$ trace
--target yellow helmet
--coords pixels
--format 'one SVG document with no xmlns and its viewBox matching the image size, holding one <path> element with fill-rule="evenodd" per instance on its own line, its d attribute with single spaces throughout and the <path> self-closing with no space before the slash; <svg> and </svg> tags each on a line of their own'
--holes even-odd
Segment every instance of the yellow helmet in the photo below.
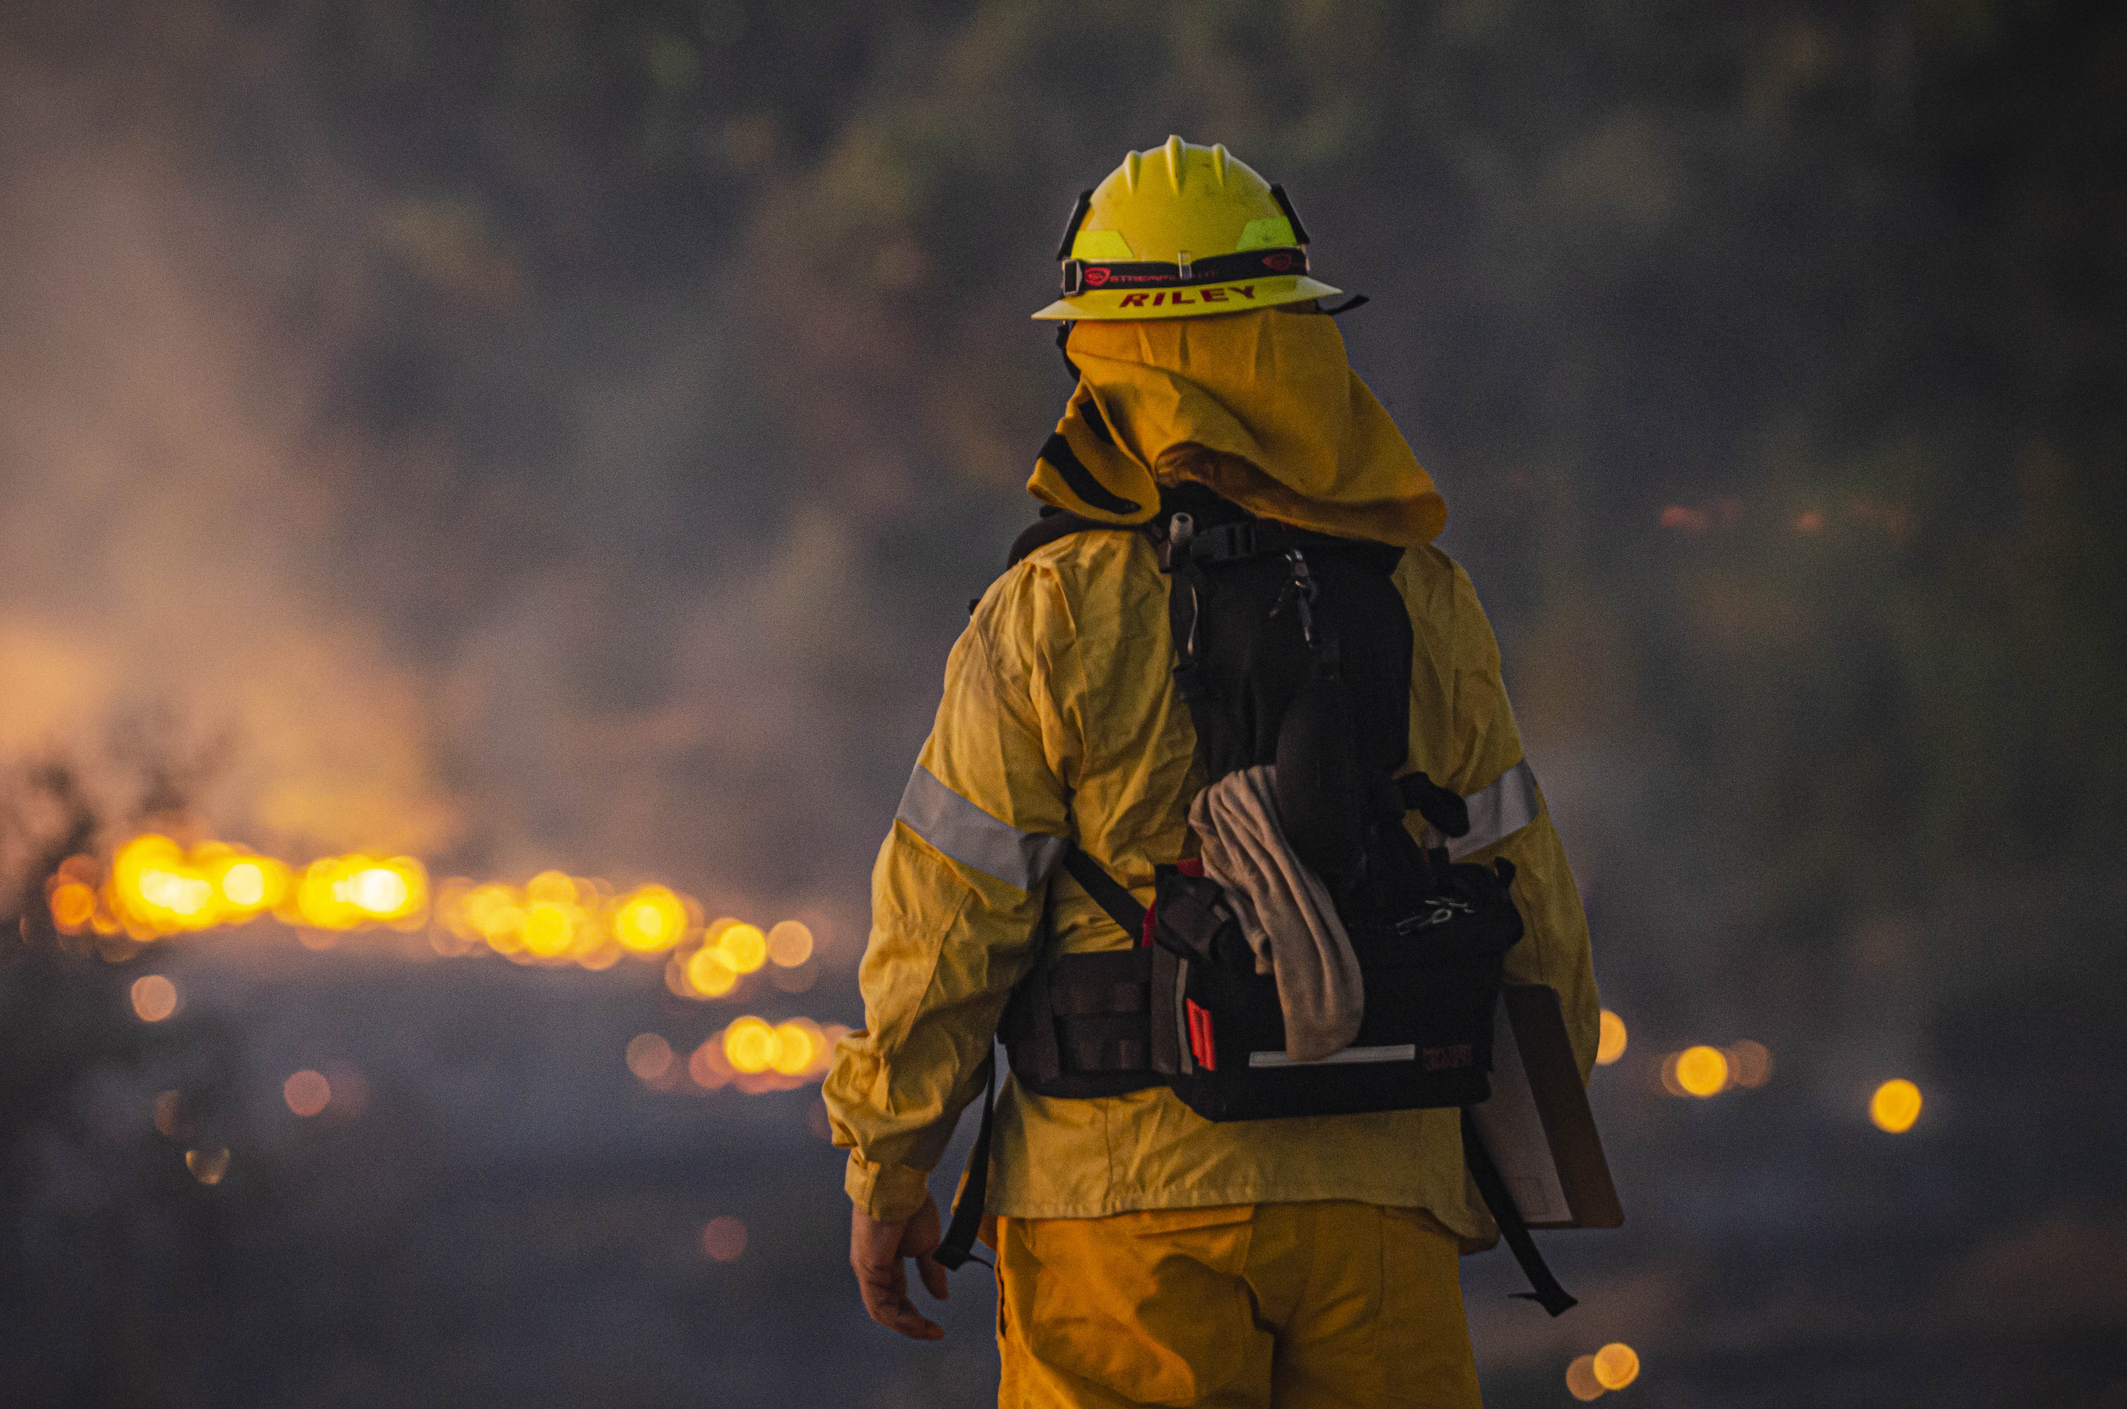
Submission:
<svg viewBox="0 0 2127 1409">
<path fill-rule="evenodd" d="M 1130 154 L 1097 188 L 1080 194 L 1057 256 L 1063 267 L 1062 297 L 1032 316 L 1047 320 L 1175 318 L 1234 312 L 1301 301 L 1341 292 L 1308 276 L 1307 234 L 1281 186 L 1272 185 L 1220 145 L 1198 146 L 1171 135 L 1164 146 Z"/>
</svg>

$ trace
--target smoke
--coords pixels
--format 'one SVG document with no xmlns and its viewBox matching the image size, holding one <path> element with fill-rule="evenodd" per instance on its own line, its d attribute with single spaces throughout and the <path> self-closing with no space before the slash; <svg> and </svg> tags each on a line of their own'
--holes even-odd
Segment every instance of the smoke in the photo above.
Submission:
<svg viewBox="0 0 2127 1409">
<path fill-rule="evenodd" d="M 196 802 L 210 814 L 289 846 L 421 849 L 447 844 L 463 825 L 458 803 L 438 778 L 428 689 L 355 603 L 337 600 L 311 567 L 349 513 L 350 449 L 319 422 L 317 375 L 303 348 L 285 337 L 246 274 L 287 262 L 279 231 L 237 225 L 166 177 L 148 152 L 48 141 L 15 156 L 0 226 L 12 297 L 0 330 L 0 461 L 10 510 L 0 524 L 0 737 L 9 754 L 44 751 L 91 761 L 107 755 L 122 721 L 157 716 L 181 753 L 232 740 L 229 767 Z M 99 778 L 107 793 L 127 780 Z"/>
<path fill-rule="evenodd" d="M 840 512 L 779 485 L 711 273 L 595 301 L 542 273 L 477 206 L 372 191 L 301 135 L 302 103 L 279 99 L 296 174 L 266 181 L 212 151 L 141 134 L 181 116 L 129 98 L 131 124 L 100 121 L 119 79 L 15 70 L 0 192 L 0 494 L 0 761 L 68 760 L 114 831 L 171 802 L 148 759 L 186 760 L 186 807 L 219 834 L 301 860 L 326 851 L 411 852 L 443 867 L 657 874 L 732 902 L 851 899 L 924 725 L 936 661 L 889 656 L 877 623 L 894 610 L 863 538 Z"/>
</svg>

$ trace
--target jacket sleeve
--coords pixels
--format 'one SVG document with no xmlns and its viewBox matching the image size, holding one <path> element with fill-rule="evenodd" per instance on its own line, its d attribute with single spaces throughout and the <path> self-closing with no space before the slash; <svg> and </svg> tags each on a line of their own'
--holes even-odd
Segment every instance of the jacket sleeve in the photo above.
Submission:
<svg viewBox="0 0 2127 1409">
<path fill-rule="evenodd" d="M 941 705 L 874 868 L 873 925 L 859 973 L 866 1027 L 842 1039 L 823 1089 L 835 1144 L 850 1150 L 845 1186 L 856 1207 L 882 1220 L 905 1218 L 917 1210 L 964 1106 L 981 1094 L 985 1060 L 1009 993 L 1035 959 L 1048 878 L 1062 859 L 1071 830 L 1068 798 L 1084 737 L 1057 679 L 1056 662 L 1072 652 L 1070 614 L 1054 570 L 1023 562 L 991 587 L 949 657 Z"/>
<path fill-rule="evenodd" d="M 1541 983 L 1556 989 L 1584 1082 L 1592 1071 L 1599 1033 L 1599 1001 L 1593 974 L 1590 937 L 1578 890 L 1530 762 L 1525 756 L 1503 681 L 1498 645 L 1469 579 L 1459 566 L 1454 569 L 1452 625 L 1453 656 L 1452 713 L 1456 763 L 1449 777 L 1439 780 L 1466 797 L 1472 826 L 1468 836 L 1447 842 L 1454 860 L 1486 863 L 1503 856 L 1516 868 L 1513 891 L 1525 924 L 1525 937 L 1507 954 L 1505 978 L 1508 983 Z"/>
</svg>

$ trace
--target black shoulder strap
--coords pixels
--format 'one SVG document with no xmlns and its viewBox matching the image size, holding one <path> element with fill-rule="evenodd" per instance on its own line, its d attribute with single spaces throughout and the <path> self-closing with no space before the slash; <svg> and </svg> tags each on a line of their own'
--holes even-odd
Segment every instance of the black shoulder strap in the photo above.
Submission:
<svg viewBox="0 0 2127 1409">
<path fill-rule="evenodd" d="M 1145 907 L 1139 905 L 1124 886 L 1117 881 L 1089 855 L 1074 844 L 1066 851 L 1062 866 L 1087 892 L 1100 908 L 1135 940 L 1142 935 L 1146 917 Z"/>
<path fill-rule="evenodd" d="M 1043 546 L 1075 533 L 1089 530 L 1113 528 L 1118 526 L 1092 520 L 1064 511 L 1045 508 L 1038 520 L 1019 534 L 1009 549 L 1006 565 L 1009 569 Z"/>
</svg>

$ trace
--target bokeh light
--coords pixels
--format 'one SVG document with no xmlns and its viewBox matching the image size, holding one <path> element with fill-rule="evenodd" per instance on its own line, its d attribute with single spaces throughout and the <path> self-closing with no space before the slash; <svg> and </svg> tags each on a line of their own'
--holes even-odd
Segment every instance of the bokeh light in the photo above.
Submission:
<svg viewBox="0 0 2127 1409">
<path fill-rule="evenodd" d="M 332 1093 L 330 1082 L 322 1073 L 312 1069 L 302 1069 L 287 1077 L 283 1087 L 284 1099 L 289 1109 L 299 1117 L 313 1117 L 323 1112 L 331 1101 Z"/>
<path fill-rule="evenodd" d="M 797 1019 L 779 1024 L 774 1028 L 775 1049 L 769 1063 L 770 1067 L 781 1074 L 793 1076 L 807 1074 L 825 1049 L 824 1036 L 817 1024 L 805 1019 Z"/>
<path fill-rule="evenodd" d="M 767 1071 L 777 1054 L 780 1045 L 775 1030 L 762 1019 L 749 1015 L 734 1020 L 726 1030 L 724 1036 L 725 1054 L 733 1068 L 740 1074 L 752 1074 Z"/>
<path fill-rule="evenodd" d="M 719 1262 L 733 1262 L 744 1254 L 748 1241 L 748 1232 L 743 1220 L 727 1215 L 711 1219 L 704 1225 L 701 1235 L 701 1246 L 706 1257 Z"/>
<path fill-rule="evenodd" d="M 379 858 L 360 853 L 320 859 L 305 867 L 294 885 L 290 904 L 283 907 L 283 919 L 325 931 L 347 931 L 379 925 L 413 929 L 425 918 L 428 907 L 428 883 L 425 868 L 412 857 Z"/>
<path fill-rule="evenodd" d="M 1598 1049 L 1595 1062 L 1599 1065 L 1611 1065 L 1622 1057 L 1628 1045 L 1628 1035 L 1626 1025 L 1620 1016 L 1606 1008 L 1600 1012 Z"/>
<path fill-rule="evenodd" d="M 143 940 L 210 926 L 218 921 L 214 884 L 189 862 L 182 848 L 171 838 L 158 834 L 144 834 L 125 843 L 113 858 L 107 895 L 115 914 L 128 933 Z"/>
<path fill-rule="evenodd" d="M 131 987 L 131 1003 L 136 1014 L 141 1020 L 152 1023 L 162 1021 L 174 1014 L 179 1004 L 179 994 L 175 984 L 167 977 L 157 974 L 148 975 L 136 980 Z"/>
<path fill-rule="evenodd" d="M 74 933 L 87 926 L 96 912 L 97 898 L 94 889 L 77 881 L 68 880 L 53 886 L 49 899 L 55 925 L 63 932 Z"/>
<path fill-rule="evenodd" d="M 244 860 L 231 863 L 223 872 L 219 887 L 225 900 L 234 905 L 245 908 L 257 907 L 263 903 L 266 895 L 266 880 L 263 868 L 255 861 Z"/>
<path fill-rule="evenodd" d="M 1621 1390 L 1635 1381 L 1640 1371 L 1640 1362 L 1636 1353 L 1630 1346 L 1620 1342 L 1614 1342 L 1605 1345 L 1592 1356 L 1592 1368 L 1595 1379 L 1604 1390 Z"/>
<path fill-rule="evenodd" d="M 210 1186 L 220 1183 L 227 1174 L 231 1161 L 230 1151 L 225 1148 L 187 1150 L 185 1157 L 187 1169 L 199 1183 Z"/>
<path fill-rule="evenodd" d="M 169 1139 L 182 1140 L 190 1136 L 192 1123 L 182 1093 L 174 1089 L 160 1092 L 155 1099 L 153 1120 L 157 1132 Z"/>
<path fill-rule="evenodd" d="M 1918 1086 L 1910 1080 L 1900 1078 L 1884 1082 L 1875 1091 L 1869 1104 L 1870 1120 L 1880 1129 L 1889 1133 L 1904 1133 L 1915 1124 L 1922 1110 L 1923 1098 Z"/>
<path fill-rule="evenodd" d="M 1585 1402 L 1599 1398 L 1606 1391 L 1596 1377 L 1594 1366 L 1595 1357 L 1591 1354 L 1584 1354 L 1574 1359 L 1568 1367 L 1565 1378 L 1568 1390 L 1576 1399 Z"/>
<path fill-rule="evenodd" d="M 655 1084 L 667 1076 L 674 1067 L 675 1055 L 668 1041 L 659 1034 L 646 1032 L 630 1040 L 625 1049 L 625 1060 L 630 1072 L 646 1084 Z"/>
<path fill-rule="evenodd" d="M 702 948 L 689 957 L 683 969 L 686 982 L 695 995 L 713 998 L 723 996 L 731 992 L 738 982 L 739 974 L 725 963 L 718 948 Z"/>
<path fill-rule="evenodd" d="M 785 920 L 774 925 L 768 932 L 766 938 L 766 950 L 769 961 L 781 968 L 795 968 L 805 964 L 811 958 L 814 948 L 814 937 L 810 928 L 801 922 L 794 920 Z"/>
<path fill-rule="evenodd" d="M 188 850 L 170 836 L 146 832 L 122 844 L 107 870 L 89 855 L 68 856 L 45 882 L 46 905 L 61 933 L 126 934 L 142 943 L 185 932 L 245 924 L 265 914 L 291 925 L 306 948 L 329 951 L 345 933 L 386 927 L 406 932 L 426 928 L 434 953 L 457 958 L 483 946 L 518 963 L 569 964 L 600 972 L 630 956 L 668 955 L 665 984 L 676 995 L 697 1000 L 731 996 L 746 977 L 772 964 L 775 987 L 790 994 L 808 991 L 819 977 L 815 931 L 806 922 L 786 918 L 767 929 L 730 916 L 703 927 L 700 902 L 663 884 L 643 883 L 619 893 L 608 881 L 548 869 L 519 884 L 454 877 L 432 887 L 425 867 L 416 858 L 355 853 L 318 859 L 300 867 L 221 841 L 204 841 Z"/>
<path fill-rule="evenodd" d="M 704 1090 L 716 1090 L 730 1084 L 738 1074 L 725 1053 L 723 1033 L 718 1033 L 698 1046 L 689 1059 L 688 1072 L 691 1079 Z"/>
<path fill-rule="evenodd" d="M 1686 1094 L 1704 1099 L 1718 1094 L 1729 1085 L 1729 1065 L 1726 1056 L 1717 1048 L 1699 1045 L 1687 1049 L 1676 1056 L 1675 1082 Z"/>
<path fill-rule="evenodd" d="M 681 938 L 687 926 L 686 908 L 678 896 L 664 886 L 646 885 L 637 889 L 615 908 L 612 925 L 614 937 L 622 948 L 634 953 L 656 953 L 673 947 Z"/>
<path fill-rule="evenodd" d="M 766 963 L 768 955 L 767 937 L 756 925 L 737 923 L 724 928 L 715 941 L 715 954 L 722 964 L 736 975 L 750 974 L 758 970 Z"/>
<path fill-rule="evenodd" d="M 193 857 L 215 889 L 219 910 L 217 924 L 239 924 L 286 903 L 293 874 L 286 864 L 273 858 L 253 855 L 222 843 L 207 843 L 194 850 Z"/>
<path fill-rule="evenodd" d="M 572 902 L 553 900 L 536 900 L 524 910 L 521 928 L 521 938 L 524 949 L 532 955 L 543 958 L 552 958 L 563 954 L 571 948 L 576 940 L 580 910 Z"/>
<path fill-rule="evenodd" d="M 1735 1085 L 1748 1089 L 1760 1088 L 1768 1082 L 1773 1070 L 1773 1056 L 1763 1044 L 1746 1039 L 1724 1049 L 1729 1062 L 1731 1079 Z"/>
</svg>

